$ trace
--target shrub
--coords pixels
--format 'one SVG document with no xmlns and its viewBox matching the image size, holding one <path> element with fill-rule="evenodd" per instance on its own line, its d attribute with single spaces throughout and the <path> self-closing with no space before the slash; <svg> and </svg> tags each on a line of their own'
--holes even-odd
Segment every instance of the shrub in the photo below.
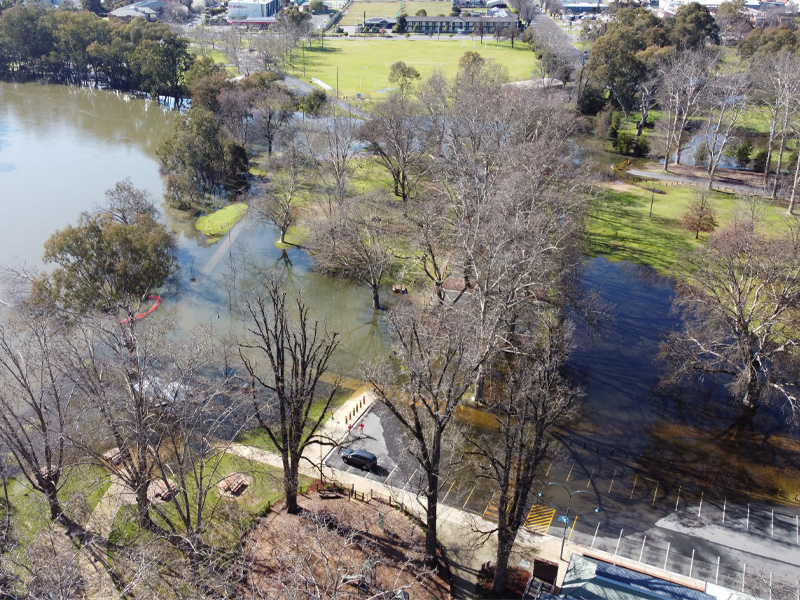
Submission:
<svg viewBox="0 0 800 600">
<path fill-rule="evenodd" d="M 637 137 L 630 133 L 624 132 L 619 132 L 614 142 L 614 149 L 619 153 L 625 155 L 630 154 L 636 157 L 643 157 L 649 152 L 650 148 L 648 141 L 643 136 Z"/>
<path fill-rule="evenodd" d="M 694 164 L 699 167 L 704 166 L 708 166 L 709 156 L 708 147 L 706 143 L 702 142 L 697 148 L 694 155 Z"/>
<path fill-rule="evenodd" d="M 623 114 L 613 110 L 611 112 L 611 122 L 608 129 L 608 137 L 614 139 L 618 137 L 620 127 L 621 127 L 623 119 Z"/>
<path fill-rule="evenodd" d="M 609 134 L 609 130 L 611 125 L 612 111 L 611 107 L 605 107 L 596 117 L 594 123 L 594 131 L 595 137 L 603 141 L 607 139 Z"/>
<path fill-rule="evenodd" d="M 766 169 L 768 152 L 766 149 L 759 149 L 756 153 L 753 159 L 752 164 L 752 169 L 757 172 L 763 173 Z"/>
<path fill-rule="evenodd" d="M 734 151 L 734 156 L 737 166 L 742 169 L 746 169 L 750 163 L 750 156 L 753 150 L 753 144 L 751 140 L 747 139 L 737 146 Z"/>
</svg>

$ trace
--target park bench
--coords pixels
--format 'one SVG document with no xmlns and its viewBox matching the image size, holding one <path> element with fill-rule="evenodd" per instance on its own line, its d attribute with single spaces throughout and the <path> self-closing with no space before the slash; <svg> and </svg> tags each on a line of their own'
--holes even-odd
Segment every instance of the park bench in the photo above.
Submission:
<svg viewBox="0 0 800 600">
<path fill-rule="evenodd" d="M 334 499 L 339 497 L 338 491 L 334 489 L 318 489 L 318 493 L 321 499 Z"/>
<path fill-rule="evenodd" d="M 221 484 L 221 488 L 223 492 L 226 492 L 234 495 L 239 493 L 248 486 L 248 482 L 246 476 L 240 473 L 235 473 L 224 478 Z"/>
</svg>

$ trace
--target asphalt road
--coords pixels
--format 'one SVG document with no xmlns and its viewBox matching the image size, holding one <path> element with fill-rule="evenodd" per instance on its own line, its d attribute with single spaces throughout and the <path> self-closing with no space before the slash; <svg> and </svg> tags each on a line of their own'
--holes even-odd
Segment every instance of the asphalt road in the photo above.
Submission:
<svg viewBox="0 0 800 600">
<path fill-rule="evenodd" d="M 565 453 L 562 459 L 546 467 L 545 479 L 559 485 L 545 486 L 541 499 L 536 493 L 529 494 L 533 512 L 548 515 L 535 531 L 559 537 L 565 535 L 570 541 L 646 563 L 653 566 L 738 590 L 742 588 L 763 597 L 769 597 L 763 585 L 772 577 L 776 587 L 782 584 L 797 586 L 797 578 L 800 573 L 800 513 L 799 509 L 763 503 L 748 505 L 729 502 L 720 488 L 698 493 L 693 485 L 668 487 L 645 475 L 621 452 L 614 456 L 595 455 L 590 449 Z M 339 453 L 335 451 L 325 460 L 327 465 L 403 490 L 420 492 L 424 483 L 408 448 L 410 443 L 397 423 L 385 407 L 377 404 L 354 426 L 349 446 L 368 450 L 378 456 L 378 468 L 368 472 L 344 464 Z M 444 504 L 487 515 L 492 496 L 492 485 L 456 470 L 455 475 L 443 481 L 441 498 Z M 444 459 L 458 466 L 460 455 L 453 443 Z M 594 512 L 599 502 L 601 513 Z"/>
</svg>

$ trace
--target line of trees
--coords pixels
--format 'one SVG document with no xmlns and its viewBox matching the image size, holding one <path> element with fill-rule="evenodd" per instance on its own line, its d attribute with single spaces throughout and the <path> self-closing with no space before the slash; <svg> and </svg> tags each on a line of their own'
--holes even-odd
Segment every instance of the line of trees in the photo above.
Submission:
<svg viewBox="0 0 800 600">
<path fill-rule="evenodd" d="M 684 149 L 690 134 L 700 126 L 701 145 L 693 160 L 707 169 L 709 190 L 713 183 L 723 156 L 735 155 L 738 163 L 746 167 L 750 164 L 764 174 L 764 186 L 770 186 L 772 199 L 776 199 L 782 187 L 789 199 L 788 214 L 793 213 L 797 195 L 799 154 L 787 151 L 799 145 L 800 105 L 797 86 L 800 63 L 796 33 L 786 25 L 753 27 L 736 37 L 741 60 L 737 66 L 721 60 L 720 31 L 742 30 L 744 10 L 740 3 L 730 2 L 722 5 L 715 21 L 706 8 L 694 3 L 681 7 L 673 18 L 660 19 L 644 9 L 620 8 L 608 24 L 592 24 L 593 31 L 584 35 L 595 40 L 585 70 L 587 84 L 581 91 L 579 104 L 586 113 L 599 112 L 607 100 L 628 119 L 638 111 L 635 137 L 640 140 L 652 109 L 658 107 L 666 116 L 658 122 L 665 171 L 673 164 L 686 163 Z M 742 119 L 749 113 L 760 113 L 768 122 L 768 133 L 756 149 Z M 638 142 L 612 125 L 616 148 L 623 153 L 632 150 L 641 154 L 649 150 L 648 142 Z M 604 130 L 612 120 L 599 118 L 597 126 Z"/>
<path fill-rule="evenodd" d="M 178 106 L 187 93 L 183 83 L 183 76 L 195 60 L 188 51 L 189 40 L 173 33 L 167 24 L 149 22 L 140 17 L 128 23 L 106 20 L 92 12 L 66 9 L 54 10 L 35 2 L 0 6 L 0 78 L 21 81 L 37 79 L 80 85 L 99 84 L 122 90 L 136 90 L 148 93 L 154 98 L 168 97 Z"/>
</svg>

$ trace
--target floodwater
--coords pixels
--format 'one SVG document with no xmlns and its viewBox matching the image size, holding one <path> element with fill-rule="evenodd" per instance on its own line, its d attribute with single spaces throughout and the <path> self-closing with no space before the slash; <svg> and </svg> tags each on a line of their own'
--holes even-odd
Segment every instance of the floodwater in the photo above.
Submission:
<svg viewBox="0 0 800 600">
<path fill-rule="evenodd" d="M 147 190 L 159 205 L 163 197 L 164 185 L 156 156 L 157 147 L 170 130 L 175 113 L 151 102 L 108 91 L 49 85 L 0 83 L 0 207 L 6 216 L 4 235 L 0 236 L 0 265 L 41 271 L 44 242 L 56 230 L 75 223 L 82 211 L 91 211 L 105 200 L 104 191 L 128 176 L 136 187 Z M 228 250 L 224 239 L 208 245 L 193 227 L 194 222 L 167 208 L 164 217 L 171 228 L 178 233 L 180 273 L 176 281 L 164 291 L 159 314 L 174 319 L 180 330 L 187 332 L 199 325 L 213 328 L 216 333 L 236 333 L 236 325 L 231 318 L 231 300 L 241 288 L 242 281 L 231 275 L 230 265 L 246 259 L 265 269 L 280 267 L 291 289 L 301 292 L 309 302 L 312 317 L 328 323 L 341 334 L 341 345 L 332 362 L 333 369 L 348 375 L 357 375 L 364 361 L 386 354 L 383 319 L 371 309 L 371 293 L 367 288 L 312 273 L 307 253 L 295 247 L 284 252 L 275 246 L 277 235 L 273 229 L 254 227 L 243 222 L 235 231 L 235 239 Z"/>
<path fill-rule="evenodd" d="M 729 440 L 728 444 L 714 444 L 713 460 L 720 465 L 742 465 L 758 449 L 758 460 L 777 469 L 785 458 L 795 466 L 797 453 L 786 451 L 795 443 L 778 410 L 761 410 L 754 420 L 744 422 L 736 404 L 728 402 L 720 387 L 692 387 L 668 393 L 659 389 L 659 368 L 655 362 L 660 334 L 677 323 L 669 311 L 672 295 L 670 280 L 657 276 L 648 269 L 598 258 L 588 261 L 583 285 L 603 296 L 615 318 L 605 335 L 596 339 L 580 330 L 570 368 L 586 389 L 578 419 L 565 431 L 564 443 L 570 452 L 596 450 L 645 462 L 659 460 L 663 462 L 709 460 L 711 439 Z M 0 204 L 6 217 L 4 235 L 0 237 L 0 264 L 40 269 L 43 244 L 54 231 L 76 221 L 81 211 L 90 211 L 104 200 L 103 192 L 125 177 L 160 201 L 164 187 L 154 152 L 169 130 L 174 113 L 146 101 L 111 92 L 58 86 L 0 84 Z M 245 257 L 262 265 L 262 270 L 279 267 L 292 289 L 302 292 L 314 316 L 341 333 L 342 344 L 331 367 L 344 375 L 359 377 L 365 362 L 389 354 L 384 316 L 371 308 L 371 295 L 365 287 L 311 272 L 308 254 L 298 247 L 282 251 L 275 246 L 276 231 L 243 223 L 231 232 L 231 239 L 207 245 L 186 218 L 168 209 L 164 218 L 179 235 L 180 275 L 165 291 L 159 314 L 172 318 L 184 332 L 200 325 L 225 333 L 237 331 L 231 316 L 231 301 L 242 288 L 244 274 L 230 267 Z"/>
</svg>

